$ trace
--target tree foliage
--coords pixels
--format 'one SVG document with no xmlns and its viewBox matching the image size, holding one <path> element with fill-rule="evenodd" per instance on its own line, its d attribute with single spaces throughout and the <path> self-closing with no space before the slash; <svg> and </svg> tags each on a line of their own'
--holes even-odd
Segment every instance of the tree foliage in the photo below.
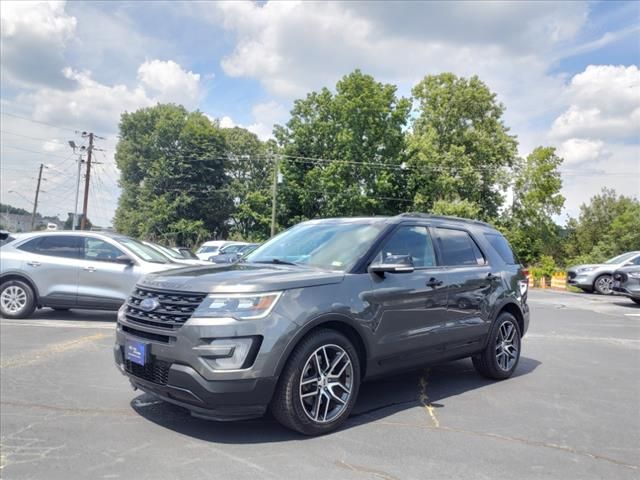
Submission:
<svg viewBox="0 0 640 480">
<path fill-rule="evenodd" d="M 510 135 L 502 119 L 504 108 L 496 99 L 496 95 L 481 81 L 475 76 L 469 79 L 458 77 L 450 72 L 426 77 L 414 87 L 413 92 L 417 115 L 408 138 L 408 166 L 411 170 L 407 187 L 413 196 L 416 207 L 422 210 L 429 210 L 439 201 L 449 202 L 461 199 L 477 206 L 480 217 L 486 220 L 495 218 L 503 201 L 502 192 L 506 185 L 506 168 L 512 166 L 515 160 L 517 144 L 515 137 Z"/>
<path fill-rule="evenodd" d="M 562 185 L 559 169 L 563 160 L 556 155 L 554 147 L 538 147 L 525 159 L 518 159 L 515 163 L 513 170 L 514 179 L 512 184 L 513 192 L 512 206 L 504 211 L 501 219 L 501 223 L 518 257 L 526 264 L 531 264 L 543 256 L 558 256 L 559 230 L 552 217 L 560 214 L 565 200 L 560 192 Z"/>
<path fill-rule="evenodd" d="M 223 237 L 227 235 L 229 214 L 233 206 L 229 195 L 225 138 L 219 127 L 200 112 L 188 112 L 184 107 L 168 104 L 142 109 L 135 112 L 123 114 L 120 123 L 120 137 L 115 156 L 117 165 L 122 174 L 120 180 L 122 191 L 115 217 L 115 225 L 118 230 L 126 234 L 172 244 L 192 245 L 207 237 Z"/>
<path fill-rule="evenodd" d="M 599 262 L 627 251 L 640 250 L 640 203 L 637 199 L 619 195 L 612 189 L 603 188 L 601 193 L 591 198 L 590 203 L 581 205 L 579 217 L 568 222 L 569 234 L 566 244 L 566 254 L 569 259 L 568 263 L 582 263 Z"/>
<path fill-rule="evenodd" d="M 357 70 L 338 81 L 335 94 L 325 88 L 318 92 L 311 92 L 305 98 L 295 101 L 287 126 L 275 128 L 275 135 L 284 156 L 281 165 L 282 178 L 279 215 L 279 222 L 286 226 L 306 218 L 394 213 L 403 208 L 405 196 L 402 165 L 404 156 L 405 138 L 403 130 L 407 122 L 411 104 L 408 99 L 396 97 L 396 86 L 378 82 L 371 76 Z"/>
</svg>

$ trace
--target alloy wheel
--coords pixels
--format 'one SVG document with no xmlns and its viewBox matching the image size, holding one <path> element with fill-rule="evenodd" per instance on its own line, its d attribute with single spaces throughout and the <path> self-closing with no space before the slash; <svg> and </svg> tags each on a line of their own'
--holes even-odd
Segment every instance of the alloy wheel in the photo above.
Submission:
<svg viewBox="0 0 640 480">
<path fill-rule="evenodd" d="M 510 321 L 506 321 L 500 325 L 500 326 L 496 340 L 496 358 L 499 368 L 505 371 L 509 371 L 513 366 L 517 360 L 518 356 L 519 342 L 516 326 Z"/>
<path fill-rule="evenodd" d="M 613 279 L 609 276 L 602 276 L 597 280 L 596 285 L 597 290 L 603 294 L 610 294 L 612 291 L 612 285 Z"/>
<path fill-rule="evenodd" d="M 354 375 L 352 362 L 347 352 L 341 347 L 334 344 L 320 346 L 310 355 L 305 364 L 300 379 L 299 395 L 304 411 L 308 418 L 317 423 L 328 423 L 334 421 L 345 411 L 353 390 Z"/>
<path fill-rule="evenodd" d="M 1 292 L 0 299 L 0 305 L 2 306 L 2 310 L 7 313 L 14 314 L 22 310 L 25 306 L 27 302 L 27 292 L 19 286 L 14 285 L 10 285 Z"/>
</svg>

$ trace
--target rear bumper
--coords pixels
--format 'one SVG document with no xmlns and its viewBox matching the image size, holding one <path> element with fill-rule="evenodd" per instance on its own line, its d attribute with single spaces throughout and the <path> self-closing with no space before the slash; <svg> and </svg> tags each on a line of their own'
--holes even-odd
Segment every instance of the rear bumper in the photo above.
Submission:
<svg viewBox="0 0 640 480">
<path fill-rule="evenodd" d="M 169 368 L 166 383 L 158 383 L 141 378 L 126 370 L 122 348 L 117 344 L 114 348 L 115 362 L 122 373 L 128 377 L 133 386 L 145 392 L 153 394 L 168 402 L 187 408 L 195 416 L 212 420 L 225 421 L 238 420 L 262 416 L 265 412 L 273 394 L 277 380 L 275 377 L 229 380 L 208 381 L 192 368 L 186 365 L 172 363 Z"/>
</svg>

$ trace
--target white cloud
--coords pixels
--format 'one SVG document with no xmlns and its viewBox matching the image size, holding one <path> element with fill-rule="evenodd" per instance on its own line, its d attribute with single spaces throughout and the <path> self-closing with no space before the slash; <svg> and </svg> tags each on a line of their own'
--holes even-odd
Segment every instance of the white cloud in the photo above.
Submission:
<svg viewBox="0 0 640 480">
<path fill-rule="evenodd" d="M 219 120 L 219 124 L 221 128 L 232 128 L 237 126 L 237 125 L 230 116 L 224 116 Z M 211 119 L 211 117 L 207 115 L 207 117 Z"/>
<path fill-rule="evenodd" d="M 3 78 L 15 85 L 38 85 L 47 84 L 62 87 L 69 84 L 61 72 L 65 64 L 64 48 L 73 38 L 77 22 L 76 18 L 65 13 L 65 2 L 43 2 L 5 1 L 0 9 L 1 50 L 3 73 Z"/>
<path fill-rule="evenodd" d="M 557 149 L 557 154 L 564 159 L 564 165 L 571 165 L 580 164 L 586 162 L 592 162 L 599 159 L 605 158 L 606 154 L 604 149 L 605 143 L 601 140 L 595 140 L 576 138 L 572 138 L 563 142 Z"/>
<path fill-rule="evenodd" d="M 138 78 L 142 85 L 152 92 L 157 94 L 157 99 L 162 102 L 171 102 L 181 104 L 191 109 L 196 107 L 203 94 L 201 90 L 200 75 L 184 69 L 174 61 L 151 60 L 143 63 L 138 70 Z"/>
<path fill-rule="evenodd" d="M 218 120 L 220 127 L 225 128 L 242 127 L 256 134 L 263 141 L 272 138 L 273 126 L 276 124 L 285 122 L 288 116 L 288 110 L 281 104 L 275 101 L 267 101 L 269 102 L 259 103 L 253 106 L 252 111 L 253 122 L 247 125 L 243 125 L 235 122 L 230 116 L 224 116 Z"/>
<path fill-rule="evenodd" d="M 617 139 L 637 138 L 640 134 L 640 71 L 637 66 L 589 65 L 585 71 L 573 77 L 568 87 L 566 94 L 571 106 L 553 122 L 551 134 L 557 138 L 580 137 L 595 137 Z"/>
<path fill-rule="evenodd" d="M 54 140 L 50 140 L 43 143 L 42 148 L 45 152 L 56 152 L 61 151 L 64 147 L 65 146 L 61 141 L 57 139 L 52 139 Z"/>
</svg>

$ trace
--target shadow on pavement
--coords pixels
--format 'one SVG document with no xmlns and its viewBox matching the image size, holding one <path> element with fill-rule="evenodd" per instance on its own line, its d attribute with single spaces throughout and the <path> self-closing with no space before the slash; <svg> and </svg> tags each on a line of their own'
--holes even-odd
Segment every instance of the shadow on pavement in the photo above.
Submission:
<svg viewBox="0 0 640 480">
<path fill-rule="evenodd" d="M 117 318 L 117 311 L 95 310 L 74 310 L 55 310 L 48 308 L 43 308 L 36 311 L 29 319 L 36 321 L 41 320 L 72 321 L 91 321 L 112 322 L 116 322 Z"/>
<path fill-rule="evenodd" d="M 361 386 L 358 400 L 350 418 L 342 429 L 346 429 L 385 418 L 401 411 L 422 406 L 421 394 L 425 393 L 431 406 L 438 408 L 446 408 L 446 399 L 455 396 L 491 385 L 496 382 L 487 379 L 476 373 L 469 358 L 420 370 L 395 375 L 378 380 L 366 382 Z M 278 442 L 308 438 L 281 427 L 269 414 L 260 419 L 229 423 L 209 421 L 191 417 L 186 409 L 158 400 L 153 395 L 143 394 L 132 400 L 131 405 L 136 412 L 148 420 L 178 433 L 206 441 L 231 444 L 244 444 Z M 529 374 L 542 363 L 534 359 L 521 357 L 519 365 L 513 378 Z"/>
</svg>

